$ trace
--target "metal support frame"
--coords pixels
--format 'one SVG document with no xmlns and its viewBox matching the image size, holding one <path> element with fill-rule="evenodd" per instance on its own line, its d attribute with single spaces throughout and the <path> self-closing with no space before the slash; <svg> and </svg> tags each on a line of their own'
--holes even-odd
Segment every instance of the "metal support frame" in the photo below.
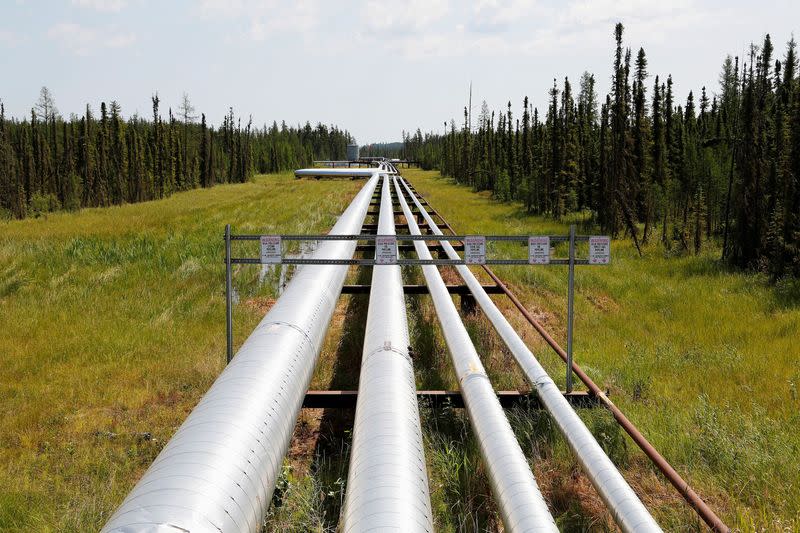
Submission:
<svg viewBox="0 0 800 533">
<path fill-rule="evenodd" d="M 354 295 L 365 295 L 370 293 L 371 289 L 371 285 L 366 285 L 358 284 L 356 285 L 344 285 L 341 294 Z M 427 285 L 403 285 L 403 290 L 406 295 L 421 295 L 430 294 Z M 459 285 L 447 285 L 446 288 L 450 294 L 463 295 L 468 295 L 472 293 L 467 285 L 461 284 Z M 489 294 L 504 294 L 501 287 L 494 285 L 482 285 L 483 290 Z"/>
<path fill-rule="evenodd" d="M 308 409 L 353 409 L 357 406 L 358 390 L 308 390 L 304 398 L 303 408 Z M 416 394 L 418 401 L 426 407 L 438 408 L 442 407 L 465 408 L 463 396 L 460 391 L 448 390 L 417 390 Z M 533 392 L 516 390 L 503 390 L 495 392 L 502 407 L 513 408 L 519 406 L 535 409 L 543 408 L 539 396 Z M 578 391 L 563 395 L 569 404 L 576 408 L 590 408 L 598 406 L 598 399 L 593 395 L 584 391 Z"/>
</svg>

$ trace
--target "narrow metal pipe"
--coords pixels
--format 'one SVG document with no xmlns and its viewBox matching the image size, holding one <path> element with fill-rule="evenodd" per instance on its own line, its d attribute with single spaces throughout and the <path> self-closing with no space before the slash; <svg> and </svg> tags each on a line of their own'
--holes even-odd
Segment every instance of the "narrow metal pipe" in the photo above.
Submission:
<svg viewBox="0 0 800 533">
<path fill-rule="evenodd" d="M 376 265 L 373 270 L 349 469 L 343 517 L 343 531 L 347 533 L 386 530 L 413 532 L 433 532 L 432 516 L 413 365 L 409 353 L 409 336 L 400 265 Z M 378 235 L 395 235 L 395 229 L 389 177 L 384 174 L 378 226 Z"/>
<path fill-rule="evenodd" d="M 423 265 L 423 271 L 445 338 L 466 407 L 488 474 L 493 494 L 497 502 L 504 525 L 509 532 L 558 531 L 554 521 L 541 494 L 525 457 L 515 437 L 473 344 L 437 268 L 431 265 Z M 419 228 L 402 192 L 399 182 L 395 179 L 394 183 L 411 235 L 421 234 Z M 431 254 L 423 241 L 413 241 L 420 259 L 431 259 Z"/>
<path fill-rule="evenodd" d="M 583 469 L 608 507 L 617 524 L 626 532 L 657 532 L 661 529 L 591 434 L 550 377 L 482 287 L 480 283 L 467 266 L 459 264 L 456 268 L 483 311 L 514 357 L 528 379 L 536 389 L 542 403 L 552 416 Z M 404 187 L 433 232 L 439 236 L 443 233 L 401 177 Z M 440 241 L 449 258 L 455 259 L 460 256 L 447 241 Z"/>
<path fill-rule="evenodd" d="M 193 533 L 261 531 L 263 524 L 302 403 L 348 270 L 347 266 L 327 265 L 299 269 L 281 296 L 160 453 L 102 530 L 106 532 L 124 532 L 189 531 Z M 361 228 L 378 178 L 377 169 L 332 229 L 331 234 L 354 234 Z M 323 241 L 313 255 L 320 258 L 351 258 L 356 246 L 356 241 Z"/>
<path fill-rule="evenodd" d="M 669 463 L 617 406 L 610 399 L 577 363 L 573 362 L 572 367 L 573 371 L 589 390 L 612 414 L 617 422 L 668 480 L 684 499 L 713 531 L 721 533 L 726 533 L 732 530 L 723 521 Z M 556 353 L 565 363 L 568 359 L 566 352 L 555 340 L 508 287 L 493 271 L 490 267 L 483 265 L 483 269 L 492 280 L 542 338 Z M 454 235 L 458 234 L 450 225 L 423 197 L 423 201 L 435 215 L 439 217 L 443 225 Z M 413 186 L 406 184 L 413 192 Z"/>
</svg>

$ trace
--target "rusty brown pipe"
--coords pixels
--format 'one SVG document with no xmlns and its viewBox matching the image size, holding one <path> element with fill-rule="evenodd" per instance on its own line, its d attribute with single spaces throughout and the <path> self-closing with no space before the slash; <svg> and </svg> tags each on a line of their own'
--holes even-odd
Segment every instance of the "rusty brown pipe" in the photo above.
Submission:
<svg viewBox="0 0 800 533">
<path fill-rule="evenodd" d="M 654 447 L 625 415 L 578 365 L 573 361 L 572 370 L 586 386 L 612 414 L 618 423 L 662 473 L 703 520 L 714 532 L 727 533 L 730 529 L 710 508 L 703 500 Z M 482 265 L 484 270 L 521 313 L 530 324 L 561 358 L 566 362 L 568 357 L 565 351 L 530 313 L 522 303 L 488 266 Z M 409 184 L 412 189 L 422 202 L 441 220 L 443 224 L 454 236 L 458 234 L 441 215 Z"/>
</svg>

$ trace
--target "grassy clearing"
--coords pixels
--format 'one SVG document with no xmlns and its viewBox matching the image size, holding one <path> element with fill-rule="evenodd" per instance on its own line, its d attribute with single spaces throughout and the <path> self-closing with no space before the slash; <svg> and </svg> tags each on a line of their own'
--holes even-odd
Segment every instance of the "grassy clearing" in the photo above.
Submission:
<svg viewBox="0 0 800 533">
<path fill-rule="evenodd" d="M 239 232 L 320 232 L 330 227 L 360 185 L 354 182 L 296 181 L 288 174 L 258 178 L 254 183 L 185 192 L 164 200 L 3 224 L 0 240 L 0 419 L 0 531 L 97 531 L 224 366 L 224 279 L 222 231 L 228 222 Z M 241 343 L 257 322 L 275 293 L 273 284 L 257 284 L 258 268 L 249 267 L 236 274 L 241 303 L 236 309 L 235 338 Z"/>
<path fill-rule="evenodd" d="M 797 390 L 800 373 L 800 293 L 797 282 L 770 286 L 761 276 L 730 271 L 716 261 L 719 251 L 711 246 L 698 256 L 666 258 L 659 244 L 650 246 L 640 260 L 629 242 L 622 240 L 613 243 L 612 266 L 578 268 L 576 287 L 576 358 L 586 371 L 611 392 L 613 398 L 665 456 L 731 524 L 746 530 L 780 530 L 800 528 L 799 450 L 800 399 Z M 525 215 L 520 206 L 496 203 L 489 198 L 443 180 L 436 173 L 410 170 L 405 174 L 415 186 L 460 232 L 493 233 L 567 233 L 567 224 Z M 583 414 L 600 439 L 666 527 L 682 531 L 694 527 L 694 518 L 653 471 L 632 444 L 601 413 Z M 539 315 L 559 341 L 565 346 L 566 267 L 496 268 L 500 276 L 511 283 L 521 300 Z M 558 435 L 544 447 L 534 443 L 533 449 L 545 449 L 543 462 L 531 457 L 555 508 L 559 485 L 569 484 L 560 468 L 548 473 L 549 468 L 571 462 Z M 495 297 L 557 381 L 564 384 L 563 365 L 501 297 Z M 586 490 L 587 496 L 579 498 L 582 520 L 602 521 L 602 513 L 594 512 L 591 490 Z"/>
<path fill-rule="evenodd" d="M 320 232 L 329 228 L 361 183 L 296 181 L 285 175 L 258 177 L 254 183 L 187 192 L 161 201 L 2 224 L 0 247 L 0 417 L 0 531 L 91 531 L 99 528 L 221 370 L 224 356 L 223 254 L 221 232 L 227 221 L 239 232 Z M 611 266 L 578 268 L 575 356 L 665 455 L 730 523 L 750 531 L 799 529 L 800 489 L 798 481 L 800 349 L 795 345 L 800 325 L 800 288 L 787 282 L 774 289 L 758 276 L 729 272 L 717 264 L 713 247 L 697 257 L 665 257 L 656 245 L 640 260 L 627 242 L 614 242 Z M 309 409 L 302 413 L 267 524 L 268 531 L 334 531 L 337 524 L 345 487 L 353 413 Z M 501 528 L 469 425 L 462 410 L 422 408 L 422 417 L 436 525 L 439 531 L 495 531 Z M 614 530 L 610 518 L 547 415 L 520 407 L 508 415 L 563 531 Z M 410 169 L 405 174 L 459 231 L 495 233 L 565 233 L 566 224 L 524 215 L 518 206 L 499 204 L 429 173 Z M 580 414 L 668 531 L 701 530 L 692 514 L 605 413 L 594 409 Z M 342 297 L 312 382 L 312 388 L 357 388 L 367 297 Z M 560 342 L 564 340 L 566 273 L 563 267 L 517 267 L 496 269 Z M 429 298 L 413 297 L 407 299 L 419 389 L 455 388 L 456 383 Z M 237 273 L 236 341 L 242 341 L 275 299 L 281 273 L 247 266 Z M 465 320 L 497 389 L 527 387 L 489 325 L 479 314 Z M 502 298 L 495 299 L 551 373 L 563 384 L 563 366 Z M 353 270 L 351 282 L 369 283 L 370 272 Z M 422 283 L 421 273 L 407 268 L 406 282 Z M 501 253 L 524 254 L 524 249 L 506 248 Z M 255 256 L 256 249 L 242 245 L 241 252 Z"/>
</svg>

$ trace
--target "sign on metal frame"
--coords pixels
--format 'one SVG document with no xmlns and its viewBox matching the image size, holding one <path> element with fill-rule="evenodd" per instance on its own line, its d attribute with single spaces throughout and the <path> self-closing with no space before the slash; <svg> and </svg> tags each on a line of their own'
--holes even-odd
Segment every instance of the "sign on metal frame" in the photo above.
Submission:
<svg viewBox="0 0 800 533">
<path fill-rule="evenodd" d="M 375 247 L 376 251 L 375 260 L 375 264 L 380 265 L 388 265 L 397 264 L 397 240 L 395 236 L 376 236 L 375 241 Z"/>
<path fill-rule="evenodd" d="M 529 263 L 534 264 L 545 265 L 550 263 L 550 236 L 531 236 L 529 239 Z"/>
<path fill-rule="evenodd" d="M 280 235 L 262 235 L 260 238 L 261 263 L 266 264 L 280 264 L 282 261 L 282 247 L 281 245 L 282 239 Z"/>
<path fill-rule="evenodd" d="M 589 236 L 589 264 L 596 265 L 606 265 L 610 263 L 610 237 L 606 236 Z"/>
<path fill-rule="evenodd" d="M 464 242 L 465 256 L 465 264 L 476 264 L 481 265 L 486 263 L 486 240 L 485 236 L 465 236 Z"/>
</svg>

